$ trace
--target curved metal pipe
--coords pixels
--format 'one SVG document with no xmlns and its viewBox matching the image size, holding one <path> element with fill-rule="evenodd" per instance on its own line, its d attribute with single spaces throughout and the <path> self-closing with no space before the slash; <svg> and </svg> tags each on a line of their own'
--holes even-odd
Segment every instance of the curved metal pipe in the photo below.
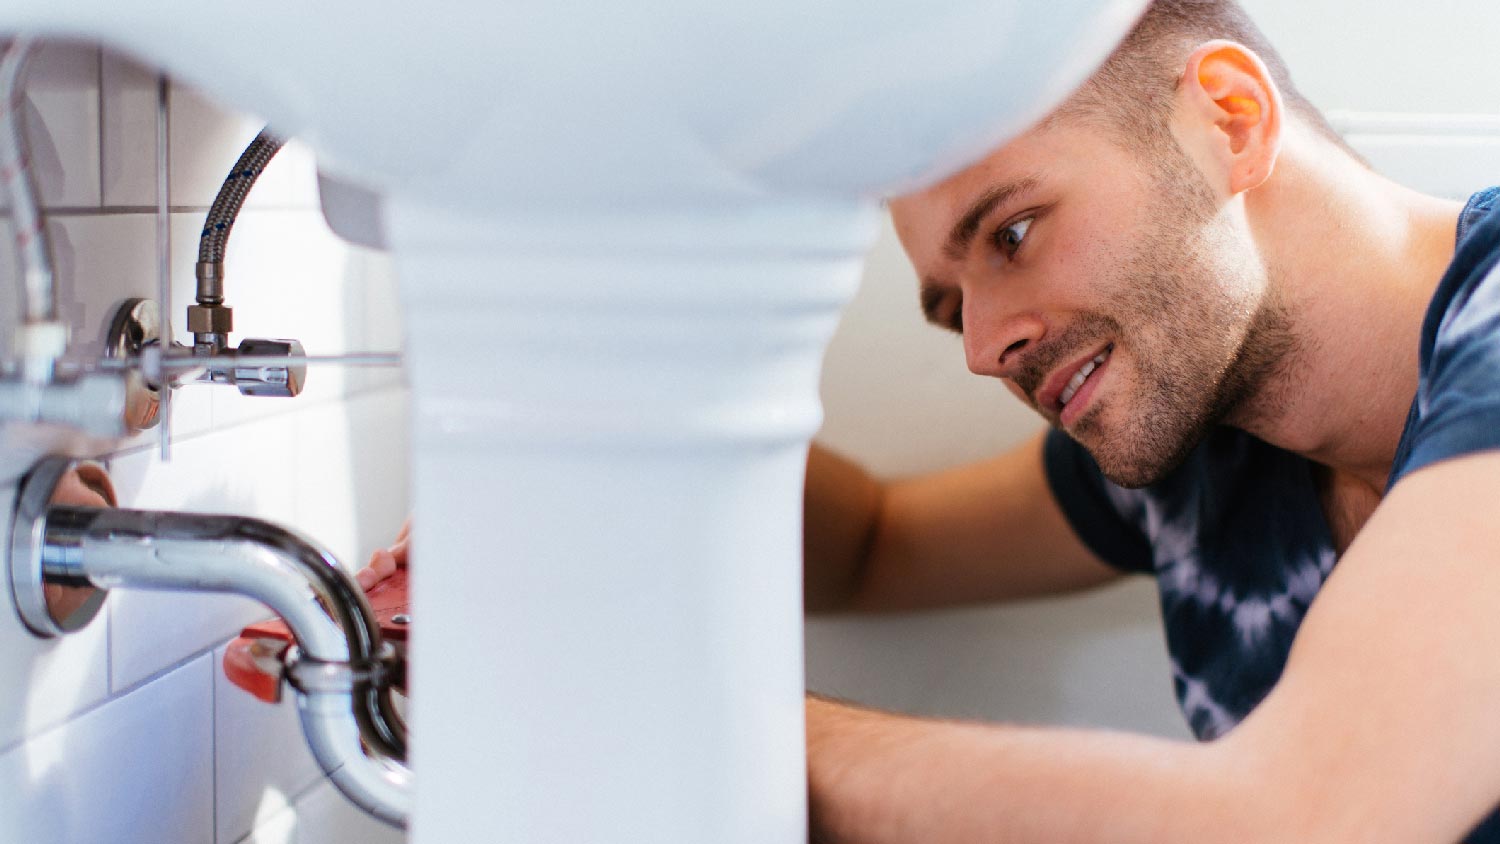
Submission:
<svg viewBox="0 0 1500 844">
<path fill-rule="evenodd" d="M 53 260 L 47 231 L 41 213 L 24 130 L 23 82 L 27 63 L 35 51 L 32 39 L 19 37 L 8 43 L 0 55 L 0 179 L 9 197 L 21 274 L 22 322 L 16 333 L 16 347 L 22 359 L 24 380 L 31 384 L 47 384 L 53 381 L 57 362 L 65 352 L 68 338 L 66 326 L 59 320 Z"/>
<path fill-rule="evenodd" d="M 298 692 L 301 720 L 311 749 L 325 772 L 351 801 L 388 823 L 404 827 L 411 810 L 413 778 L 405 764 L 406 732 L 383 678 L 385 669 L 378 627 L 358 585 L 329 552 L 284 527 L 246 517 L 55 506 L 46 508 L 33 554 L 39 554 L 41 577 L 45 583 L 237 594 L 255 598 L 281 615 L 297 640 L 301 661 L 289 667 L 289 679 Z"/>
<path fill-rule="evenodd" d="M 384 822 L 403 829 L 407 827 L 412 808 L 414 781 L 412 773 L 405 764 L 388 757 L 368 755 L 362 748 L 361 733 L 349 716 L 351 696 L 347 693 L 302 691 L 298 696 L 299 715 L 310 749 L 324 772 L 351 801 Z"/>
<path fill-rule="evenodd" d="M 42 221 L 25 138 L 23 84 L 27 64 L 34 52 L 34 42 L 28 38 L 16 38 L 9 43 L 0 55 L 0 125 L 0 176 L 9 197 L 14 222 L 16 243 L 23 274 L 23 314 L 26 322 L 55 322 L 58 317 L 51 257 L 46 231 Z"/>
</svg>

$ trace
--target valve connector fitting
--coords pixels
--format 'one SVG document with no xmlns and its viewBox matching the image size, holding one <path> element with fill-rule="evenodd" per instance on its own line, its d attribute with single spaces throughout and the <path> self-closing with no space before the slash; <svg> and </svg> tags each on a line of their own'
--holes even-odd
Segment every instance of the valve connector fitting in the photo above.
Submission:
<svg viewBox="0 0 1500 844">
<path fill-rule="evenodd" d="M 218 305 L 223 303 L 223 267 L 222 262 L 212 261 L 199 261 L 195 267 L 196 289 L 196 301 L 202 305 Z"/>
<path fill-rule="evenodd" d="M 301 393 L 305 382 L 306 362 L 279 364 L 255 363 L 243 366 L 236 362 L 232 370 L 233 381 L 242 394 L 249 396 L 294 397 Z M 279 339 L 246 339 L 241 342 L 235 354 L 239 358 L 284 358 L 305 359 L 305 350 L 299 341 Z"/>
<path fill-rule="evenodd" d="M 189 331 L 195 335 L 209 334 L 228 335 L 233 328 L 232 308 L 221 305 L 192 305 L 187 308 L 187 326 Z"/>
</svg>

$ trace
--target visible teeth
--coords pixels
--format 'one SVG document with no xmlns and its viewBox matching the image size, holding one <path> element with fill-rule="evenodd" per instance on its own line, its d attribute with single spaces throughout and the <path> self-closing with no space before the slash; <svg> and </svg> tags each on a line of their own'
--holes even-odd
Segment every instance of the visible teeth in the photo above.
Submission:
<svg viewBox="0 0 1500 844">
<path fill-rule="evenodd" d="M 1107 348 L 1103 352 L 1084 364 L 1075 374 L 1066 385 L 1059 398 L 1061 404 L 1065 406 L 1073 397 L 1097 366 L 1102 365 L 1108 356 L 1111 349 Z"/>
</svg>

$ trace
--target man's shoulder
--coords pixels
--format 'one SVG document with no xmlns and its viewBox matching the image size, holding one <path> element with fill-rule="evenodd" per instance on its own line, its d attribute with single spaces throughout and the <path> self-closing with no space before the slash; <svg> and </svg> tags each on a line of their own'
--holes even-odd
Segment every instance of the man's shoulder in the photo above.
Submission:
<svg viewBox="0 0 1500 844">
<path fill-rule="evenodd" d="M 1390 485 L 1425 465 L 1462 454 L 1500 448 L 1500 189 L 1493 188 L 1474 194 L 1460 215 L 1455 254 L 1429 305 L 1422 329 L 1418 389 L 1390 476 Z"/>
<path fill-rule="evenodd" d="M 1460 244 L 1466 240 L 1468 235 L 1481 220 L 1500 212 L 1500 186 L 1494 186 L 1477 192 L 1470 197 L 1461 213 L 1458 224 L 1458 240 Z"/>
<path fill-rule="evenodd" d="M 1472 194 L 1458 218 L 1454 256 L 1432 299 L 1424 321 L 1422 347 L 1424 371 L 1443 335 L 1457 330 L 1465 318 L 1473 315 L 1470 304 L 1478 306 L 1475 311 L 1500 304 L 1490 292 L 1496 285 L 1492 278 L 1497 261 L 1500 257 L 1500 185 Z"/>
</svg>

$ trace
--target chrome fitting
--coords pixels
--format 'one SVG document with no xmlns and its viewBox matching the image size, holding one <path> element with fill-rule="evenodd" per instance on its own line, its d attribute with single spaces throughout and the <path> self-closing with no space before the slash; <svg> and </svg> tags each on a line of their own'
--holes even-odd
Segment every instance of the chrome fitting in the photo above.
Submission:
<svg viewBox="0 0 1500 844">
<path fill-rule="evenodd" d="M 223 301 L 223 267 L 221 263 L 209 261 L 198 261 L 195 267 L 195 273 L 197 285 L 196 294 L 196 301 L 201 305 L 220 305 Z"/>
<path fill-rule="evenodd" d="M 160 387 L 164 382 L 160 374 L 147 372 L 143 360 L 150 349 L 159 363 L 162 330 L 159 309 L 154 300 L 133 298 L 124 301 L 117 309 L 106 335 L 105 358 L 127 362 L 134 360 L 143 363 L 140 371 L 130 370 L 126 373 L 126 404 L 123 421 L 131 434 L 156 426 L 158 422 L 161 405 Z"/>
<path fill-rule="evenodd" d="M 264 359 L 305 359 L 305 351 L 300 341 L 280 339 L 245 339 L 234 353 L 235 359 L 246 359 L 247 363 L 242 365 L 238 360 L 232 363 L 232 381 L 244 396 L 295 397 L 301 393 L 305 382 L 306 363 L 274 363 Z"/>
<path fill-rule="evenodd" d="M 96 463 L 56 457 L 44 459 L 27 475 L 19 489 L 12 518 L 8 572 L 15 607 L 25 626 L 39 637 L 52 638 L 81 630 L 97 615 L 107 595 L 107 590 L 96 587 L 78 567 L 81 552 L 79 539 L 63 535 L 47 522 L 47 514 L 65 478 L 74 474 L 84 487 L 96 491 L 111 507 L 116 505 L 116 495 L 107 473 Z"/>
<path fill-rule="evenodd" d="M 65 425 L 78 429 L 91 436 L 106 438 L 122 436 L 128 434 L 124 419 L 127 401 L 126 379 L 114 373 L 89 373 L 70 380 L 54 380 L 49 383 L 30 383 L 20 380 L 0 380 L 0 421 Z"/>
<path fill-rule="evenodd" d="M 382 654 L 374 660 L 362 663 L 321 660 L 305 656 L 296 646 L 288 647 L 283 660 L 285 678 L 292 688 L 304 694 L 316 694 L 331 693 L 350 694 L 362 687 L 388 685 L 388 662 L 394 659 L 394 650 L 386 643 L 382 643 Z"/>
</svg>

